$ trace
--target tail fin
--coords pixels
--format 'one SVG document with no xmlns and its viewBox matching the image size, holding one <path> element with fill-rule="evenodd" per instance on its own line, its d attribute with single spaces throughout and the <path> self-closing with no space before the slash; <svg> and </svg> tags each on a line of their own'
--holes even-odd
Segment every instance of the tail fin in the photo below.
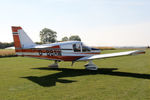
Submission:
<svg viewBox="0 0 150 100">
<path fill-rule="evenodd" d="M 28 36 L 20 26 L 12 26 L 12 31 L 13 35 L 14 43 L 16 49 L 19 48 L 17 49 L 31 48 L 34 46 L 35 46 L 35 44 Z"/>
</svg>

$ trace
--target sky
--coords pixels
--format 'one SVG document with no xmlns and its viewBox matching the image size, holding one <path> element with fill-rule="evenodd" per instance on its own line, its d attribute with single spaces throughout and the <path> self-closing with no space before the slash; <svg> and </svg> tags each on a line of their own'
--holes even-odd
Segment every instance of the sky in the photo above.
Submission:
<svg viewBox="0 0 150 100">
<path fill-rule="evenodd" d="M 57 32 L 57 40 L 61 40 L 62 37 L 67 36 L 75 35 L 79 35 L 84 43 L 90 46 L 145 46 L 150 45 L 150 0 L 0 0 L 0 42 L 11 42 L 13 41 L 11 29 L 11 26 L 21 26 L 24 30 L 31 38 L 35 42 L 40 41 L 39 32 L 44 28 L 49 28 Z"/>
</svg>

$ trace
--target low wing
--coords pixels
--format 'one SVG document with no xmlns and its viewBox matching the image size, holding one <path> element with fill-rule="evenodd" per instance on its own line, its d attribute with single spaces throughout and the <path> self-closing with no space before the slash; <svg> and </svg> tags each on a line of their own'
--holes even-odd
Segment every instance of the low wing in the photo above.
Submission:
<svg viewBox="0 0 150 100">
<path fill-rule="evenodd" d="M 98 59 L 109 58 L 121 56 L 132 55 L 143 54 L 146 52 L 142 50 L 136 50 L 134 51 L 121 52 L 115 53 L 103 54 L 91 56 L 85 57 L 78 59 L 78 61 L 84 61 Z"/>
</svg>

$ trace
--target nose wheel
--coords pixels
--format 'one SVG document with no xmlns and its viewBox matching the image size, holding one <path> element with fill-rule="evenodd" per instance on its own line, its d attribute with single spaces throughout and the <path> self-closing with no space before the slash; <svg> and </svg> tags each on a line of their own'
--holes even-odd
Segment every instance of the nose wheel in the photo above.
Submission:
<svg viewBox="0 0 150 100">
<path fill-rule="evenodd" d="M 85 65 L 85 68 L 88 70 L 97 70 L 98 68 L 92 61 L 91 59 L 88 64 Z"/>
</svg>

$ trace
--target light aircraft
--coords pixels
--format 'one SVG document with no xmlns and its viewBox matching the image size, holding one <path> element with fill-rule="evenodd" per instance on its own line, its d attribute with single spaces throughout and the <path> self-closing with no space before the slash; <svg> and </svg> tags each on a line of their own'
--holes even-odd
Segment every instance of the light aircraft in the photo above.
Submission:
<svg viewBox="0 0 150 100">
<path fill-rule="evenodd" d="M 79 41 L 72 41 L 62 42 L 47 44 L 38 45 L 33 42 L 20 26 L 12 26 L 12 30 L 14 42 L 15 47 L 16 55 L 21 56 L 38 58 L 43 59 L 53 60 L 55 61 L 54 64 L 53 64 L 48 67 L 57 68 L 58 68 L 58 62 L 63 61 L 72 61 L 72 66 L 74 62 L 81 61 L 89 61 L 89 63 L 85 65 L 85 68 L 89 70 L 96 70 L 99 68 L 91 61 L 95 59 L 100 59 L 114 57 L 129 55 L 133 55 L 142 54 L 146 52 L 142 50 L 127 51 L 125 52 L 112 53 L 106 54 L 100 54 L 100 49 L 98 49 L 86 46 L 81 42 Z"/>
</svg>

